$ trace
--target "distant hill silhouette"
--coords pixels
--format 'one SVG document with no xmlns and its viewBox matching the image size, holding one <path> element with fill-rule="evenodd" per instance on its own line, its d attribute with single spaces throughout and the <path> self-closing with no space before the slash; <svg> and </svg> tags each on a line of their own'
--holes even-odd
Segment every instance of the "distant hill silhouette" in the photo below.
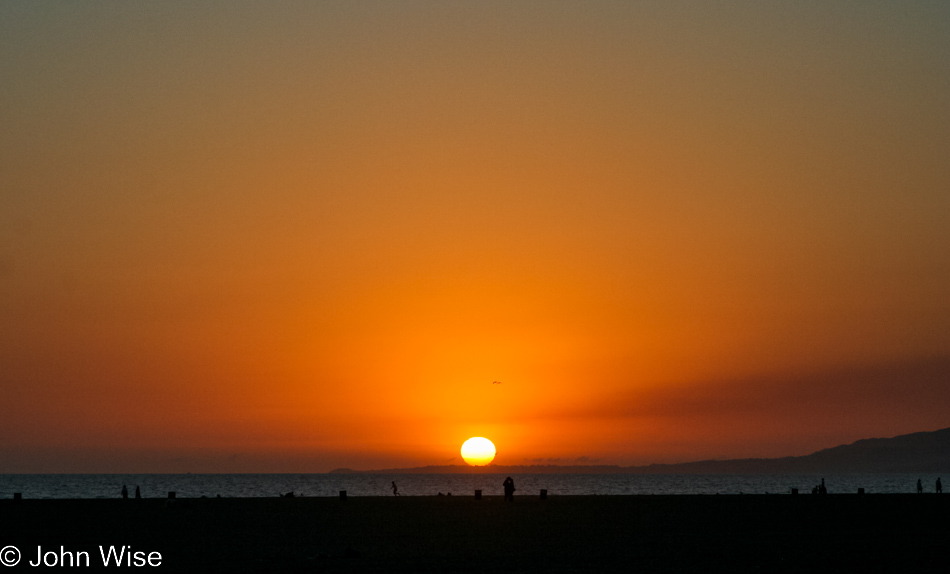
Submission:
<svg viewBox="0 0 950 574">
<path fill-rule="evenodd" d="M 845 473 L 935 473 L 950 470 L 950 428 L 929 432 L 921 432 L 889 438 L 863 439 L 850 444 L 821 450 L 804 456 L 763 459 L 710 460 L 676 464 L 656 464 L 626 467 L 611 465 L 530 465 L 473 467 L 464 465 L 447 465 L 365 471 L 338 468 L 330 473 L 382 473 L 386 474 L 453 473 L 477 474 L 486 473 L 510 473 L 643 474 L 794 474 Z"/>
</svg>

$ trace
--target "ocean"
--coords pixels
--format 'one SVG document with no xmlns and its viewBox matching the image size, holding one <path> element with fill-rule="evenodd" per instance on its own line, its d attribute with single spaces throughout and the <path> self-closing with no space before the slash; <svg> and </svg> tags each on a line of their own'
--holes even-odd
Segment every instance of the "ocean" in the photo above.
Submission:
<svg viewBox="0 0 950 574">
<path fill-rule="evenodd" d="M 482 490 L 485 496 L 502 495 L 503 474 L 132 474 L 0 474 L 0 498 L 12 498 L 14 493 L 20 493 L 24 499 L 97 499 L 118 498 L 124 484 L 132 497 L 137 485 L 145 498 L 166 497 L 169 490 L 184 498 L 211 497 L 272 497 L 291 492 L 296 496 L 333 497 L 345 489 L 348 497 L 371 496 L 392 496 L 391 482 L 395 481 L 402 496 L 430 496 L 450 493 L 454 496 L 472 496 L 475 490 Z M 787 494 L 794 488 L 807 495 L 824 477 L 829 494 L 856 493 L 860 487 L 867 493 L 915 493 L 917 480 L 922 479 L 925 492 L 934 492 L 937 476 L 901 474 L 787 475 L 648 475 L 626 474 L 517 474 L 513 476 L 517 490 L 515 496 L 537 496 L 542 488 L 550 495 L 702 495 Z"/>
</svg>

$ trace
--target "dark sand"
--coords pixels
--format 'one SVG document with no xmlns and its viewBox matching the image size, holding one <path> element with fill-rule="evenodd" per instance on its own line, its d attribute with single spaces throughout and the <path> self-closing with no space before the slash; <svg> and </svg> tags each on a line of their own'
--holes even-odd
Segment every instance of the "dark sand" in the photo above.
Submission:
<svg viewBox="0 0 950 574">
<path fill-rule="evenodd" d="M 162 552 L 162 567 L 139 569 L 173 572 L 611 572 L 945 572 L 950 564 L 950 496 L 934 495 L 800 495 L 688 496 L 552 496 L 546 501 L 524 495 L 507 504 L 499 497 L 379 497 L 269 499 L 179 499 L 171 506 L 164 500 L 0 500 L 0 546 L 17 545 L 24 561 L 7 572 L 50 570 L 29 567 L 26 560 L 35 560 L 37 544 L 48 550 L 88 551 L 94 569 L 101 569 L 98 545 L 129 545 L 135 550 Z"/>
</svg>

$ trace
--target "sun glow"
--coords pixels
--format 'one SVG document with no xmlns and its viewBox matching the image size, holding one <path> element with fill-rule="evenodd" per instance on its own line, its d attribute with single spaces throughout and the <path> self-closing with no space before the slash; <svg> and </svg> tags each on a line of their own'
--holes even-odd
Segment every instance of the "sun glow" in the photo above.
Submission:
<svg viewBox="0 0 950 574">
<path fill-rule="evenodd" d="M 481 437 L 474 437 L 465 441 L 461 448 L 461 455 L 465 462 L 474 466 L 483 466 L 488 464 L 494 459 L 496 452 L 494 444 L 488 439 Z"/>
</svg>

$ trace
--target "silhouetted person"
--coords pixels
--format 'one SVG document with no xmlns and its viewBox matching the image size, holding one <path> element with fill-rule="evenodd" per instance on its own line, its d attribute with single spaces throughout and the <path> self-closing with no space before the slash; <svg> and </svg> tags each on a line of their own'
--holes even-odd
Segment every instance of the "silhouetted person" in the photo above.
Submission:
<svg viewBox="0 0 950 574">
<path fill-rule="evenodd" d="M 395 481 L 392 481 L 392 489 L 394 496 L 400 496 L 399 492 L 398 494 L 398 489 L 396 484 Z"/>
<path fill-rule="evenodd" d="M 923 492 L 923 489 L 921 479 L 918 479 L 917 484 L 917 493 L 919 494 Z"/>
<path fill-rule="evenodd" d="M 509 475 L 503 483 L 505 501 L 509 501 L 513 502 L 513 493 L 515 490 L 513 479 Z"/>
<path fill-rule="evenodd" d="M 824 478 L 821 478 L 821 483 L 819 487 L 819 494 L 823 495 L 827 494 L 827 491 Z"/>
<path fill-rule="evenodd" d="M 123 485 L 121 491 L 121 495 L 123 499 L 128 499 L 128 491 L 126 485 Z"/>
<path fill-rule="evenodd" d="M 938 476 L 938 478 L 936 481 L 936 493 L 942 493 L 942 485 L 941 480 Z"/>
<path fill-rule="evenodd" d="M 136 486 L 135 493 L 135 498 L 137 499 L 141 499 L 141 494 L 139 486 Z"/>
</svg>

